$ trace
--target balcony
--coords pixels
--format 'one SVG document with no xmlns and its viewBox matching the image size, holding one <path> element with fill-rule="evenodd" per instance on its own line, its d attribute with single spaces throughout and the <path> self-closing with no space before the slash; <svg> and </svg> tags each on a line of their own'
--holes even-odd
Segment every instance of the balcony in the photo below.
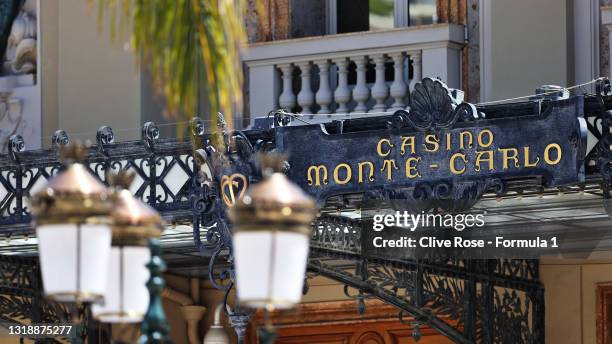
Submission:
<svg viewBox="0 0 612 344">
<path fill-rule="evenodd" d="M 265 115 L 272 110 L 283 108 L 306 115 L 310 122 L 324 121 L 332 116 L 336 119 L 346 116 L 358 117 L 393 111 L 407 107 L 415 83 L 425 77 L 439 77 L 451 87 L 459 88 L 461 81 L 461 49 L 464 44 L 464 26 L 451 24 L 438 24 L 425 26 L 401 28 L 387 31 L 362 32 L 251 44 L 244 58 L 247 70 L 247 112 L 252 118 Z"/>
</svg>

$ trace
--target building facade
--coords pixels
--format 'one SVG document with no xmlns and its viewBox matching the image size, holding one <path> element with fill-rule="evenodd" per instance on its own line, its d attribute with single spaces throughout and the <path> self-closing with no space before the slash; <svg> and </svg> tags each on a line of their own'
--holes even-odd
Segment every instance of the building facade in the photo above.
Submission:
<svg viewBox="0 0 612 344">
<path fill-rule="evenodd" d="M 242 126 L 255 125 L 255 119 L 280 108 L 303 115 L 308 124 L 388 114 L 409 107 L 415 84 L 425 77 L 441 78 L 449 87 L 464 90 L 464 100 L 478 104 L 531 95 L 540 86 L 548 84 L 566 86 L 584 84 L 601 76 L 611 77 L 612 2 L 605 0 L 385 0 L 375 1 L 323 0 L 248 0 L 245 21 L 249 45 L 243 56 L 245 105 L 241 112 Z M 140 139 L 142 124 L 152 120 L 161 125 L 162 136 L 173 137 L 176 126 L 163 116 L 163 101 L 155 93 L 146 66 L 138 66 L 139 52 L 131 50 L 126 37 L 110 38 L 109 28 L 99 27 L 93 9 L 84 0 L 26 0 L 23 5 L 5 11 L 13 24 L 2 29 L 6 44 L 0 78 L 0 152 L 7 153 L 8 138 L 15 133 L 23 136 L 27 149 L 50 148 L 57 129 L 65 130 L 71 138 L 95 140 L 96 130 L 104 124 L 114 128 L 116 142 Z M 607 291 L 612 280 L 612 251 L 603 249 L 588 256 L 546 257 L 540 260 L 540 276 L 545 288 L 545 335 L 547 343 L 600 343 L 608 327 L 602 314 L 609 301 Z M 348 340 L 352 343 L 387 343 L 392 337 L 400 343 L 412 343 L 411 328 L 389 317 L 390 307 L 368 300 L 369 315 L 357 318 L 344 310 L 358 304 L 345 293 L 343 284 L 315 276 L 299 310 L 288 319 L 277 318 L 283 325 L 287 342 L 308 343 L 309 327 L 321 335 L 319 343 Z M 164 298 L 173 340 L 177 343 L 200 343 L 213 321 L 215 307 L 223 300 L 223 293 L 212 287 L 199 266 L 170 266 Z M 191 227 L 170 227 L 168 232 L 181 238 L 177 246 L 191 244 Z M 448 341 L 431 329 L 424 329 L 421 343 L 443 343 Z M 112 331 L 116 336 L 129 338 L 134 328 Z M 260 318 L 256 317 L 247 338 L 255 344 L 254 329 Z M 205 117 L 206 103 L 203 97 L 196 111 Z M 594 92 L 592 83 L 579 87 L 577 91 Z M 309 317 L 327 312 L 328 316 L 309 323 Z M 357 332 L 355 328 L 369 326 L 369 331 Z M 227 333 L 233 336 L 233 330 L 226 325 Z M 199 305 L 208 309 L 204 316 Z"/>
</svg>

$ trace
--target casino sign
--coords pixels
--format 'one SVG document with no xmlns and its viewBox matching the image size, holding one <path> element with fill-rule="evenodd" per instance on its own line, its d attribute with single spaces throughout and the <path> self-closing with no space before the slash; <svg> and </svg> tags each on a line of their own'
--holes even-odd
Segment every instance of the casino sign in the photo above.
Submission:
<svg viewBox="0 0 612 344">
<path fill-rule="evenodd" d="M 442 203 L 455 210 L 471 206 L 491 187 L 502 193 L 507 181 L 519 178 L 540 178 L 543 186 L 567 185 L 584 181 L 584 161 L 586 150 L 587 126 L 583 114 L 583 99 L 578 97 L 550 103 L 545 107 L 519 117 L 496 116 L 489 119 L 473 105 L 466 103 L 458 104 L 449 89 L 440 81 L 427 78 L 416 86 L 410 112 L 399 110 L 384 122 L 360 128 L 352 123 L 333 122 L 329 125 L 307 125 L 283 127 L 277 130 L 276 142 L 279 150 L 288 154 L 290 167 L 288 176 L 321 202 L 333 195 L 368 192 L 380 195 L 401 194 L 420 203 L 417 208 L 427 209 L 440 204 L 441 199 L 458 201 Z"/>
</svg>

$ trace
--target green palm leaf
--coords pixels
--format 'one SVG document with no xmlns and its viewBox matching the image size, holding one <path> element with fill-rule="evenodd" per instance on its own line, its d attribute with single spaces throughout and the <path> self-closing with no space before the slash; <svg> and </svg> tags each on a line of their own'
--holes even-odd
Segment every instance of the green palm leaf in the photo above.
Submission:
<svg viewBox="0 0 612 344">
<path fill-rule="evenodd" d="M 246 42 L 242 16 L 243 12 L 243 0 L 88 0 L 92 6 L 97 2 L 97 16 L 100 27 L 109 23 L 111 36 L 130 34 L 132 47 L 143 55 L 139 62 L 150 69 L 155 88 L 165 101 L 168 116 L 184 124 L 197 110 L 200 85 L 204 85 L 210 108 L 206 117 L 215 124 L 217 111 L 224 113 L 229 128 L 233 127 L 232 122 L 236 109 L 242 108 L 242 69 L 240 61 L 240 50 Z"/>
</svg>

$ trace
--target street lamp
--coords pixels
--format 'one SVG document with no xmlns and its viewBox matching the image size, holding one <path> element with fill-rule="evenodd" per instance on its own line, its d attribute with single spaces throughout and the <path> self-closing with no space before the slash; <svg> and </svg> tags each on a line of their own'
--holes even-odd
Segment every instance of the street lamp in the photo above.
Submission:
<svg viewBox="0 0 612 344">
<path fill-rule="evenodd" d="M 107 280 L 107 270 L 111 247 L 111 229 L 108 222 L 113 205 L 107 188 L 93 176 L 83 164 L 88 148 L 81 144 L 73 143 L 63 148 L 61 156 L 66 168 L 48 181 L 44 188 L 33 196 L 31 202 L 32 212 L 35 219 L 41 270 L 45 296 L 59 302 L 98 302 L 102 301 Z"/>
<path fill-rule="evenodd" d="M 229 211 L 229 215 L 234 225 L 233 246 L 237 284 L 237 294 L 240 304 L 252 308 L 263 308 L 267 310 L 290 308 L 300 302 L 307 261 L 312 221 L 316 213 L 315 202 L 281 172 L 283 167 L 283 159 L 278 156 L 268 156 L 261 159 L 264 179 L 251 187 L 249 191 Z"/>
<path fill-rule="evenodd" d="M 146 283 L 150 275 L 146 265 L 150 261 L 151 255 L 148 246 L 148 239 L 160 237 L 163 226 L 163 222 L 159 214 L 152 208 L 134 197 L 128 189 L 134 178 L 134 174 L 129 174 L 123 170 L 116 175 L 109 175 L 109 180 L 115 191 L 114 197 L 115 203 L 111 215 L 112 237 L 112 244 L 104 305 L 92 305 L 92 315 L 99 321 L 109 323 L 132 323 L 141 321 L 148 307 L 149 299 Z"/>
</svg>

